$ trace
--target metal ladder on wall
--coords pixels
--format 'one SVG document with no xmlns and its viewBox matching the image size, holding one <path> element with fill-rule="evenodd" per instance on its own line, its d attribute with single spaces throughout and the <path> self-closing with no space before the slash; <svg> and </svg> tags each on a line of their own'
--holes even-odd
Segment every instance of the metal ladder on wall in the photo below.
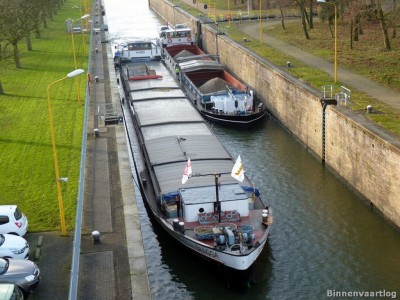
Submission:
<svg viewBox="0 0 400 300">
<path fill-rule="evenodd" d="M 341 85 L 340 93 L 334 94 L 334 89 L 333 85 L 328 85 L 326 86 L 322 86 L 322 90 L 323 96 L 321 100 L 321 103 L 323 107 L 322 114 L 322 163 L 325 164 L 326 146 L 326 109 L 328 105 L 337 105 L 340 103 L 344 103 L 346 106 L 350 98 L 351 94 L 351 90 Z"/>
</svg>

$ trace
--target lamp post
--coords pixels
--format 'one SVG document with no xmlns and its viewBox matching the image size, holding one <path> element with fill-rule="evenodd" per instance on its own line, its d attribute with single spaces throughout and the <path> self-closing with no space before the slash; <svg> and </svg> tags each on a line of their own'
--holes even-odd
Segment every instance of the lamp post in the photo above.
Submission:
<svg viewBox="0 0 400 300">
<path fill-rule="evenodd" d="M 228 19 L 229 17 L 228 22 L 228 27 L 230 27 L 231 17 L 230 5 L 230 1 L 228 0 Z"/>
<path fill-rule="evenodd" d="M 333 5 L 334 7 L 334 83 L 337 83 L 338 76 L 337 71 L 337 6 L 335 2 L 330 0 L 317 0 L 318 3 L 329 4 Z"/>
<path fill-rule="evenodd" d="M 76 51 L 75 50 L 74 36 L 73 23 L 77 21 L 78 20 L 72 20 L 71 23 L 71 35 L 73 52 L 74 62 L 74 68 L 77 69 Z M 77 93 L 78 101 L 80 101 L 80 82 L 81 81 L 77 80 Z M 81 21 L 84 19 L 88 18 L 91 15 L 87 14 L 80 18 Z M 81 22 L 81 34 L 83 35 L 83 27 Z"/>
<path fill-rule="evenodd" d="M 85 59 L 85 52 L 86 54 L 85 45 L 85 32 L 83 28 L 84 28 L 83 23 L 82 21 L 85 20 L 91 16 L 89 14 L 85 14 L 85 15 L 81 17 L 82 35 L 83 51 L 83 55 Z M 88 27 L 86 23 L 85 26 L 86 31 Z"/>
<path fill-rule="evenodd" d="M 260 0 L 259 3 L 260 7 L 259 10 L 260 26 L 260 41 L 261 45 L 263 43 L 262 38 L 262 13 L 261 8 L 262 4 L 262 0 Z"/>
<path fill-rule="evenodd" d="M 60 181 L 67 181 L 61 178 L 59 173 L 58 160 L 57 156 L 55 138 L 53 118 L 51 105 L 50 90 L 51 86 L 63 80 L 74 77 L 83 73 L 85 71 L 82 69 L 77 69 L 72 72 L 68 73 L 65 77 L 55 81 L 49 84 L 47 88 L 47 93 L 48 107 L 49 119 L 51 136 L 53 152 L 55 170 L 56 184 L 57 188 L 58 200 L 60 215 L 60 219 L 62 235 L 66 237 L 66 228 L 63 203 L 61 189 Z"/>
</svg>

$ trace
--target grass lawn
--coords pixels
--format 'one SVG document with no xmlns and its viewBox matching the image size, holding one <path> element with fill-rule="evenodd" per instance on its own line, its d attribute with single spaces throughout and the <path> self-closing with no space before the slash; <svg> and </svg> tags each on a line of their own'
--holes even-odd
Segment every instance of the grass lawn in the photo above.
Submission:
<svg viewBox="0 0 400 300">
<path fill-rule="evenodd" d="M 23 41 L 19 45 L 22 68 L 16 69 L 12 59 L 0 60 L 0 78 L 4 92 L 0 97 L 0 170 L 0 185 L 2 189 L 0 204 L 17 204 L 23 213 L 27 215 L 29 222 L 29 231 L 47 231 L 60 229 L 60 223 L 55 174 L 47 102 L 47 87 L 52 83 L 62 78 L 75 69 L 71 35 L 67 33 L 65 19 L 80 19 L 80 11 L 72 6 L 80 4 L 79 0 L 70 0 L 59 9 L 53 20 L 48 20 L 46 28 L 42 28 L 40 39 L 32 38 L 33 51 L 27 51 Z M 51 86 L 50 93 L 54 122 L 55 137 L 61 177 L 68 177 L 68 183 L 61 182 L 67 229 L 71 230 L 74 226 L 78 184 L 86 82 L 86 72 L 74 78 L 63 80 Z M 87 56 L 82 51 L 88 52 L 89 38 L 86 37 L 84 48 L 81 34 L 74 36 L 77 66 L 87 71 Z M 77 100 L 77 91 L 78 79 L 80 87 L 80 101 Z"/>
</svg>

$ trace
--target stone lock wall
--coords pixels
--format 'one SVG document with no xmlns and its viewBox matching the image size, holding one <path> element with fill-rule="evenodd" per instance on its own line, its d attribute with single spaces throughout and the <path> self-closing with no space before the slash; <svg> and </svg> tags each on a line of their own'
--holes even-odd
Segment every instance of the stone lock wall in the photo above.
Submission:
<svg viewBox="0 0 400 300">
<path fill-rule="evenodd" d="M 400 229 L 400 143 L 398 138 L 393 137 L 381 130 L 361 116 L 355 114 L 345 107 L 339 106 L 327 106 L 325 113 L 326 126 L 325 145 L 325 164 L 329 167 L 350 186 L 381 212 L 392 223 Z M 223 65 L 255 91 L 255 95 L 264 103 L 273 116 L 295 136 L 313 154 L 322 159 L 322 124 L 323 109 L 320 98 L 321 93 L 294 77 L 247 50 L 224 35 L 219 35 L 212 27 L 202 24 L 201 29 L 201 40 L 203 50 L 210 54 L 218 54 Z M 170 4 L 165 0 L 150 0 L 151 5 L 157 12 L 167 20 L 173 19 L 178 23 L 188 23 L 192 24 L 191 28 L 197 33 L 200 25 L 198 20 Z"/>
<path fill-rule="evenodd" d="M 400 153 L 399 142 L 393 137 L 389 135 L 382 136 L 381 132 L 374 133 L 375 127 L 353 115 L 348 115 L 347 111 L 339 107 L 328 111 L 327 118 L 327 128 L 326 161 L 333 170 L 343 178 L 357 191 L 370 201 L 370 203 L 379 209 L 383 214 L 387 218 L 398 227 L 400 227 Z"/>
</svg>

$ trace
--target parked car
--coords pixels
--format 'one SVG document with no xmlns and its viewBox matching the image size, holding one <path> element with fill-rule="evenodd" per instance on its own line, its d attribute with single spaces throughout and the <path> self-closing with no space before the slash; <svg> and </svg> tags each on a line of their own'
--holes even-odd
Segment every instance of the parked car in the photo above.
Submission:
<svg viewBox="0 0 400 300">
<path fill-rule="evenodd" d="M 29 257 L 29 245 L 27 241 L 22 237 L 10 234 L 0 234 L 0 257 L 4 257 L 18 259 L 28 259 Z"/>
<path fill-rule="evenodd" d="M 40 271 L 37 265 L 33 262 L 29 260 L 13 259 L 4 258 L 0 258 L 0 283 L 12 283 L 19 287 L 26 296 L 33 292 L 40 282 Z"/>
<path fill-rule="evenodd" d="M 0 283 L 0 300 L 24 300 L 25 298 L 23 293 L 19 287 L 14 284 L 8 283 Z"/>
<path fill-rule="evenodd" d="M 20 211 L 16 205 L 0 205 L 0 233 L 6 233 L 15 235 L 24 236 L 28 229 L 28 221 L 25 215 L 22 213 Z"/>
</svg>

